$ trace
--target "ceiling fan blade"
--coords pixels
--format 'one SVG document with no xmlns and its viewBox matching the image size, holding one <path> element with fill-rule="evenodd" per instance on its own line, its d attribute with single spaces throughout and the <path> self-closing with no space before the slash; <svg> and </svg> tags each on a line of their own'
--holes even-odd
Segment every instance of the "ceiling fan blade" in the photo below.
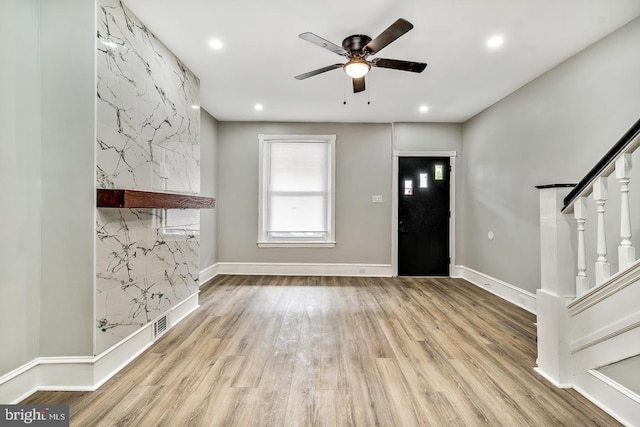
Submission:
<svg viewBox="0 0 640 427">
<path fill-rule="evenodd" d="M 302 74 L 296 76 L 294 77 L 298 80 L 302 80 L 319 74 L 335 69 L 344 67 L 343 66 L 343 64 L 334 64 L 329 66 L 318 69 Z"/>
<path fill-rule="evenodd" d="M 313 33 L 309 32 L 304 32 L 306 33 L 299 34 L 299 38 L 300 38 L 330 51 L 342 56 L 348 57 L 348 52 L 341 47 Z"/>
<path fill-rule="evenodd" d="M 409 61 L 398 60 L 381 58 L 376 58 L 372 60 L 371 59 L 370 64 L 375 67 L 385 68 L 406 71 L 420 73 L 426 68 L 427 64 L 425 63 Z"/>
<path fill-rule="evenodd" d="M 353 78 L 353 87 L 354 93 L 362 92 L 366 89 L 365 82 L 365 78 L 363 77 L 359 77 L 361 78 Z"/>
<path fill-rule="evenodd" d="M 374 39 L 367 44 L 364 49 L 368 54 L 375 54 L 413 28 L 413 25 L 405 19 L 400 18 Z"/>
</svg>

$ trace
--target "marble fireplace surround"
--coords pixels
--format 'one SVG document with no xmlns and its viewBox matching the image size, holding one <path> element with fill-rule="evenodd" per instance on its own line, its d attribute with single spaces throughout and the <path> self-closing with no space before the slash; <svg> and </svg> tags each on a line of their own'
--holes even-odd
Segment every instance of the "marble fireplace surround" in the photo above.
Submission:
<svg viewBox="0 0 640 427">
<path fill-rule="evenodd" d="M 97 198 L 95 260 L 95 332 L 94 357 L 124 345 L 134 335 L 187 301 L 196 305 L 199 281 L 199 248 L 200 208 L 213 208 L 213 199 L 200 197 L 200 141 L 199 80 L 120 0 L 97 0 L 96 83 L 97 118 L 96 123 L 96 178 Z"/>
<path fill-rule="evenodd" d="M 79 25 L 74 34 L 96 41 L 75 46 L 81 66 L 76 71 L 86 85 L 74 87 L 92 119 L 83 122 L 82 132 L 75 134 L 66 149 L 83 148 L 74 159 L 95 172 L 93 184 L 80 187 L 95 192 L 96 201 L 84 194 L 78 199 L 86 210 L 76 217 L 90 222 L 86 230 L 94 236 L 70 241 L 80 242 L 89 266 L 82 265 L 87 276 L 72 285 L 84 286 L 82 298 L 73 301 L 83 304 L 82 324 L 75 329 L 85 332 L 77 349 L 46 352 L 0 377 L 0 402 L 17 403 L 37 390 L 95 390 L 155 342 L 154 320 L 166 316 L 171 327 L 198 308 L 200 208 L 214 208 L 214 199 L 200 197 L 200 138 L 199 79 L 177 58 L 118 0 L 93 0 L 91 7 L 79 8 L 80 0 L 60 3 L 61 11 L 76 10 L 80 17 L 93 20 L 94 27 Z M 112 207 L 100 206 L 98 192 L 111 193 Z M 48 34 L 56 40 L 58 25 L 52 25 Z"/>
</svg>

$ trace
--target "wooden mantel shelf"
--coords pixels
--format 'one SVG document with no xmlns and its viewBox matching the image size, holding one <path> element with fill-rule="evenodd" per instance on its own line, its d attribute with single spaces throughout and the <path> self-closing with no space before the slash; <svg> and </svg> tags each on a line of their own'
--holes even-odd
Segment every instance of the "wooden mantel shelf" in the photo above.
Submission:
<svg viewBox="0 0 640 427">
<path fill-rule="evenodd" d="M 195 195 L 134 190 L 120 189 L 97 189 L 97 207 L 102 208 L 149 208 L 172 209 L 211 209 L 215 208 L 215 199 L 213 198 Z"/>
</svg>

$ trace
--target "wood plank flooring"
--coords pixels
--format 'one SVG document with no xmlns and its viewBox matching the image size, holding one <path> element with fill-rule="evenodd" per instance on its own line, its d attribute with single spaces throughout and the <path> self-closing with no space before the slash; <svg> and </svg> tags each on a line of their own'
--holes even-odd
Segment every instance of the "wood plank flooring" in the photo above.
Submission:
<svg viewBox="0 0 640 427">
<path fill-rule="evenodd" d="M 477 426 L 612 426 L 618 423 L 573 390 L 556 389 L 535 373 L 535 316 L 460 279 L 233 276 L 219 276 L 201 289 L 201 307 L 159 339 L 157 343 L 95 392 L 37 392 L 22 403 L 70 403 L 71 425 L 83 426 Z"/>
</svg>

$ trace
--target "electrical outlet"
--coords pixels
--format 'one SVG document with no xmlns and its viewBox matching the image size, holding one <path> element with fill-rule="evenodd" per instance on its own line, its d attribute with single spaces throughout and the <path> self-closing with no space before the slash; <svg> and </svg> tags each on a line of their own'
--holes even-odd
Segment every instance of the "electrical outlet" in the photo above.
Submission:
<svg viewBox="0 0 640 427">
<path fill-rule="evenodd" d="M 383 196 L 381 195 L 372 195 L 371 202 L 374 203 L 382 203 L 383 201 Z"/>
</svg>

